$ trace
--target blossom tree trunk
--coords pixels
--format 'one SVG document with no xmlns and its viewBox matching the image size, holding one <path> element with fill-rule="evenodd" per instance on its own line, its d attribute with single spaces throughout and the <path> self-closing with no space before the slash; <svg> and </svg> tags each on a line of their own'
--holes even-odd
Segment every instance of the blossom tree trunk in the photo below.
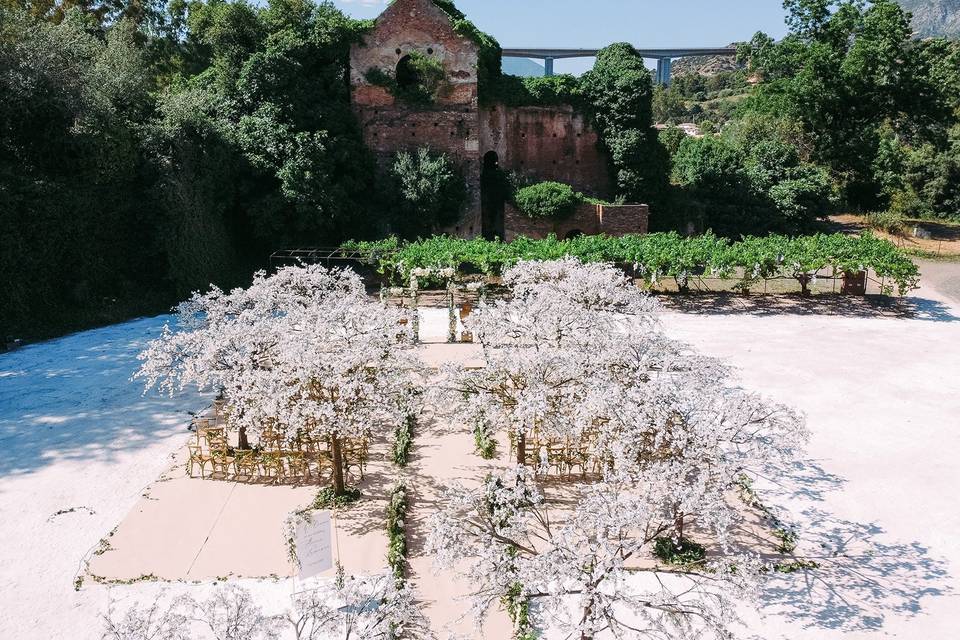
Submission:
<svg viewBox="0 0 960 640">
<path fill-rule="evenodd" d="M 333 470 L 333 487 L 335 496 L 340 496 L 345 495 L 346 491 L 344 476 L 343 465 L 342 443 L 340 436 L 331 436 L 330 440 Z"/>
<path fill-rule="evenodd" d="M 525 433 L 521 433 L 517 437 L 516 443 L 517 457 L 517 464 L 525 464 L 526 457 L 525 446 Z"/>
<path fill-rule="evenodd" d="M 585 624 L 590 618 L 593 613 L 593 598 L 591 597 L 584 605 L 582 618 L 581 619 L 581 624 Z M 580 640 L 594 640 L 593 634 L 583 630 L 580 635 Z"/>
</svg>

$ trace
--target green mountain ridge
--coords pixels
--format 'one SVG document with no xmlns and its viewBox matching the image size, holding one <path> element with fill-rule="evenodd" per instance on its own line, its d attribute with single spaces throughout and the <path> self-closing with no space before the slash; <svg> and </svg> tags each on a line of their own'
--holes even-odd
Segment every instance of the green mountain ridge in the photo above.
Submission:
<svg viewBox="0 0 960 640">
<path fill-rule="evenodd" d="M 921 37 L 947 36 L 953 38 L 960 38 L 960 0 L 897 0 L 900 5 L 913 14 L 913 24 L 916 34 Z"/>
</svg>

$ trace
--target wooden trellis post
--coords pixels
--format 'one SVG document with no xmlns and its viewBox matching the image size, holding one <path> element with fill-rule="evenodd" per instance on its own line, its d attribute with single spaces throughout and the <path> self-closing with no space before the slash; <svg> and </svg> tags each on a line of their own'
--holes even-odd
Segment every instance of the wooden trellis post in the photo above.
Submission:
<svg viewBox="0 0 960 640">
<path fill-rule="evenodd" d="M 411 275 L 410 280 L 410 287 L 412 311 L 413 314 L 412 323 L 414 342 L 416 344 L 420 344 L 419 331 L 418 295 L 419 285 L 418 279 L 416 275 Z"/>
<path fill-rule="evenodd" d="M 456 286 L 452 278 L 447 283 L 446 293 L 448 313 L 448 330 L 447 343 L 455 343 L 457 340 L 457 315 L 455 305 Z"/>
</svg>

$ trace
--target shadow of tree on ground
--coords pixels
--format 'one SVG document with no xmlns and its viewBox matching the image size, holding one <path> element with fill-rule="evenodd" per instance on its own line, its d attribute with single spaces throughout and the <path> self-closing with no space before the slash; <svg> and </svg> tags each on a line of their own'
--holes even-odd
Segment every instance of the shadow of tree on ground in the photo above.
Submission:
<svg viewBox="0 0 960 640">
<path fill-rule="evenodd" d="M 845 296 L 826 294 L 806 298 L 794 295 L 745 296 L 727 293 L 698 293 L 694 295 L 657 295 L 665 310 L 697 315 L 749 315 L 762 317 L 776 315 L 844 317 L 857 318 L 897 318 L 944 322 L 955 322 L 960 320 L 947 305 L 939 301 L 915 296 L 899 298 L 872 295 L 868 296 Z"/>
<path fill-rule="evenodd" d="M 817 524 L 815 529 L 804 532 L 804 550 L 799 555 L 818 564 L 818 568 L 773 577 L 762 593 L 763 609 L 804 626 L 848 632 L 881 629 L 889 616 L 912 617 L 921 613 L 924 598 L 948 595 L 952 590 L 947 581 L 949 577 L 946 561 L 931 554 L 931 549 L 918 542 L 888 542 L 883 529 L 875 523 L 863 524 L 841 519 L 824 511 L 811 509 L 804 512 L 804 517 Z"/>
<path fill-rule="evenodd" d="M 924 599 L 952 594 L 947 560 L 934 554 L 929 547 L 918 541 L 906 542 L 893 540 L 879 524 L 854 522 L 841 517 L 822 506 L 831 492 L 841 489 L 846 483 L 845 479 L 824 469 L 816 460 L 801 460 L 765 480 L 770 486 L 761 492 L 761 498 L 786 506 L 787 510 L 775 509 L 776 514 L 789 522 L 801 522 L 799 546 L 792 554 L 793 559 L 814 562 L 817 567 L 770 576 L 760 596 L 763 614 L 773 614 L 807 628 L 849 632 L 880 631 L 889 617 L 912 617 L 921 613 Z M 798 501 L 809 506 L 797 513 L 789 513 L 789 505 Z"/>
<path fill-rule="evenodd" d="M 180 394 L 172 399 L 155 391 L 145 394 L 142 382 L 130 379 L 139 366 L 137 355 L 151 339 L 158 336 L 169 316 L 136 320 L 32 345 L 0 356 L 0 445 L 7 453 L 0 458 L 0 476 L 31 473 L 59 461 L 109 460 L 124 451 L 146 446 L 158 438 L 186 432 L 193 411 L 201 410 L 210 399 L 194 392 Z"/>
</svg>

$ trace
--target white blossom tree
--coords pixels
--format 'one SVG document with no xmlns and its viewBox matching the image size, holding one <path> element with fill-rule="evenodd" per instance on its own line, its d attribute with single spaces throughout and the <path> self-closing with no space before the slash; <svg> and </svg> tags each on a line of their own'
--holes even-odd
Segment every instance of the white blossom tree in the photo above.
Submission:
<svg viewBox="0 0 960 640">
<path fill-rule="evenodd" d="M 251 287 L 226 294 L 215 288 L 207 294 L 197 294 L 179 307 L 177 332 L 168 328 L 140 355 L 143 365 L 135 376 L 171 394 L 189 385 L 221 392 L 232 424 L 244 434 L 259 435 L 264 429 L 280 427 L 290 439 L 305 434 L 328 438 L 333 461 L 333 486 L 336 496 L 346 493 L 342 447 L 344 439 L 365 436 L 378 429 L 393 429 L 411 410 L 416 397 L 417 362 L 412 354 L 406 311 L 369 299 L 358 276 L 349 270 L 328 270 L 320 266 L 287 267 L 271 277 L 258 272 Z"/>
<path fill-rule="evenodd" d="M 267 615 L 249 590 L 234 584 L 219 586 L 208 597 L 199 600 L 190 595 L 180 596 L 165 606 L 161 606 L 161 598 L 146 606 L 132 606 L 120 617 L 110 610 L 104 618 L 103 640 L 273 640 L 292 637 L 298 640 L 392 640 L 401 637 L 411 640 L 426 640 L 432 637 L 426 619 L 420 610 L 412 586 L 399 586 L 391 574 L 347 576 L 340 570 L 335 579 L 291 596 L 291 608 L 279 615 Z"/>
<path fill-rule="evenodd" d="M 202 628 L 206 629 L 214 640 L 275 640 L 279 637 L 282 621 L 281 617 L 265 615 L 261 607 L 254 599 L 248 590 L 234 584 L 228 584 L 218 588 L 206 599 L 198 601 L 186 596 L 180 600 L 180 605 L 188 612 L 188 616 Z"/>
<path fill-rule="evenodd" d="M 189 640 L 187 617 L 181 612 L 173 608 L 162 608 L 159 599 L 146 606 L 131 607 L 119 618 L 110 609 L 104 617 L 104 625 L 101 640 Z"/>
<path fill-rule="evenodd" d="M 294 597 L 294 609 L 287 616 L 298 640 L 324 640 L 341 638 L 345 640 L 392 640 L 399 638 L 418 640 L 430 638 L 429 624 L 418 607 L 413 589 L 408 585 L 399 585 L 391 574 L 345 577 L 341 571 L 334 581 L 320 588 L 299 594 Z"/>
<path fill-rule="evenodd" d="M 446 508 L 432 517 L 428 545 L 440 567 L 462 566 L 464 557 L 469 560 L 464 573 L 474 587 L 472 597 L 473 612 L 478 619 L 508 596 L 534 603 L 529 615 L 537 628 L 558 628 L 564 636 L 590 640 L 607 631 L 615 638 L 729 638 L 728 627 L 736 619 L 734 599 L 751 593 L 761 572 L 757 559 L 747 556 L 729 557 L 695 567 L 665 567 L 649 562 L 649 546 L 671 527 L 635 488 L 612 482 L 581 485 L 578 494 L 552 503 L 546 499 L 529 468 L 520 466 L 489 478 L 477 488 L 454 487 L 445 494 Z"/>
<path fill-rule="evenodd" d="M 684 374 L 691 384 L 705 384 L 728 375 L 727 369 L 714 360 L 696 354 L 684 344 L 666 338 L 660 330 L 656 302 L 637 288 L 620 272 L 608 265 L 588 264 L 570 258 L 553 262 L 522 262 L 504 273 L 504 282 L 512 287 L 512 298 L 483 305 L 467 319 L 467 328 L 481 339 L 487 366 L 478 370 L 448 366 L 438 402 L 450 414 L 482 425 L 488 431 L 504 431 L 516 446 L 518 464 L 527 462 L 526 437 L 535 431 L 550 437 L 577 437 L 609 421 L 607 410 L 626 387 L 665 374 Z"/>
<path fill-rule="evenodd" d="M 806 438 L 802 419 L 795 412 L 747 393 L 732 384 L 728 368 L 663 334 L 651 303 L 610 266 L 582 266 L 570 259 L 554 263 L 522 263 L 506 274 L 505 281 L 516 288 L 514 298 L 481 307 L 472 329 L 483 338 L 487 366 L 480 370 L 449 369 L 443 393 L 452 413 L 485 420 L 494 428 L 506 430 L 518 443 L 518 464 L 529 462 L 523 450 L 524 437 L 534 430 L 549 438 L 579 438 L 589 431 L 594 457 L 602 461 L 599 479 L 569 483 L 561 501 L 545 498 L 526 466 L 490 480 L 480 489 L 457 488 L 448 495 L 449 506 L 434 518 L 430 545 L 441 566 L 454 566 L 454 559 L 466 555 L 473 560 L 468 576 L 477 587 L 475 602 L 480 613 L 518 588 L 541 604 L 538 610 L 572 634 L 587 639 L 606 629 L 616 637 L 695 637 L 706 630 L 722 638 L 732 609 L 726 598 L 758 574 L 744 570 L 753 560 L 736 556 L 737 573 L 701 566 L 670 570 L 669 589 L 656 568 L 655 590 L 638 591 L 631 562 L 652 558 L 652 544 L 667 536 L 681 549 L 689 523 L 710 536 L 721 558 L 727 555 L 728 532 L 740 516 L 728 496 L 743 474 L 789 459 Z M 580 613 L 571 621 L 564 614 L 572 607 Z"/>
</svg>

